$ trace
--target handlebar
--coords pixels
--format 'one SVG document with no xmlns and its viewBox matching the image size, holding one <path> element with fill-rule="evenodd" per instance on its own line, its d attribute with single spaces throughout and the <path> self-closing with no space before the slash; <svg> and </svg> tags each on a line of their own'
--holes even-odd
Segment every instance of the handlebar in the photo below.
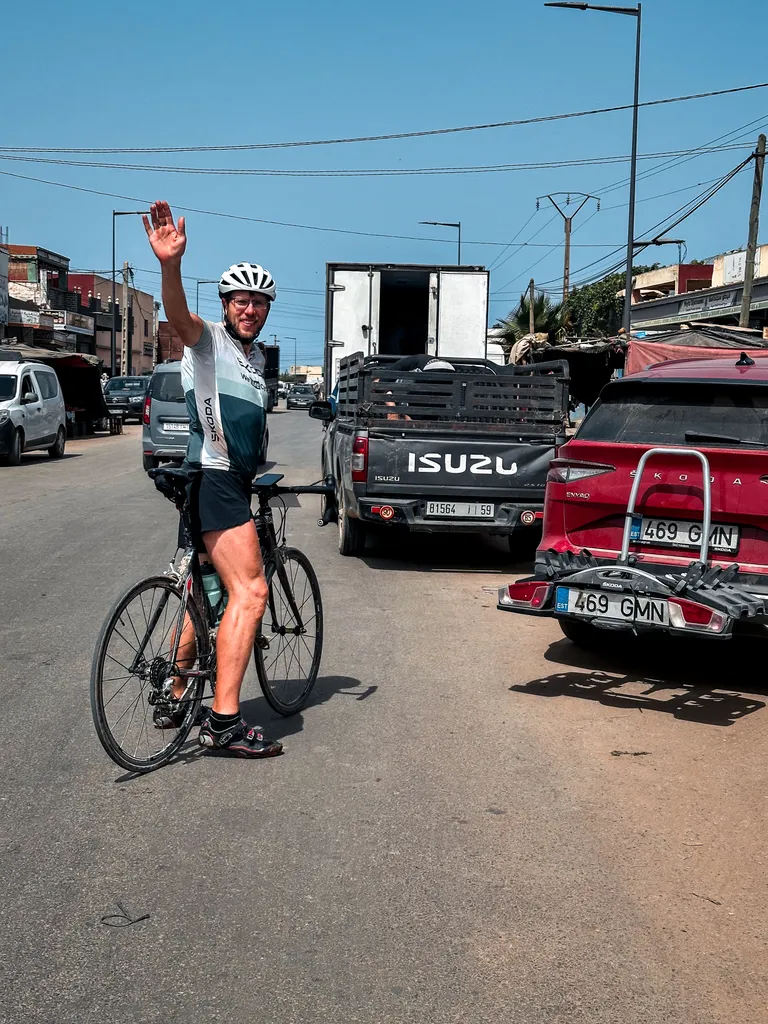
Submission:
<svg viewBox="0 0 768 1024">
<path fill-rule="evenodd" d="M 275 487 L 275 493 L 279 494 L 283 493 L 300 494 L 314 494 L 332 496 L 335 494 L 335 486 L 328 484 L 314 484 L 303 486 L 281 486 L 279 485 Z"/>
<path fill-rule="evenodd" d="M 262 500 L 281 494 L 316 494 L 331 497 L 335 494 L 335 485 L 332 477 L 326 477 L 324 481 L 307 485 L 283 485 L 279 482 L 284 478 L 281 474 L 266 474 L 252 482 L 252 493 L 259 495 Z"/>
</svg>

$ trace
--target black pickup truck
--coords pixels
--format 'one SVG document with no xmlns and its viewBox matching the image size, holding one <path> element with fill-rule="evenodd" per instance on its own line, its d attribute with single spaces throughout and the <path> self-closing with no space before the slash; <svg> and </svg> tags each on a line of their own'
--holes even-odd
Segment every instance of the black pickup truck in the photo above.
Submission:
<svg viewBox="0 0 768 1024">
<path fill-rule="evenodd" d="M 341 360 L 336 404 L 318 401 L 309 412 L 312 417 L 329 421 L 323 444 L 323 473 L 336 479 L 336 510 L 340 553 L 353 556 L 363 550 L 368 524 L 395 524 L 416 531 L 486 532 L 507 535 L 536 526 L 542 517 L 546 477 L 555 446 L 564 443 L 568 408 L 568 370 L 565 361 L 502 367 L 485 360 L 451 359 L 454 370 L 403 371 L 392 367 L 396 357 L 356 355 Z"/>
</svg>

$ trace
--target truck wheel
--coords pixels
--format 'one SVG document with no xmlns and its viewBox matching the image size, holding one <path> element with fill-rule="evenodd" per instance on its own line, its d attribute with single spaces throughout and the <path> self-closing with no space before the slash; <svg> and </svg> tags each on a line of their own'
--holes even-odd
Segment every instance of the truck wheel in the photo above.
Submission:
<svg viewBox="0 0 768 1024">
<path fill-rule="evenodd" d="M 7 457 L 7 465 L 16 466 L 20 464 L 23 445 L 22 433 L 20 429 L 15 429 Z"/>
<path fill-rule="evenodd" d="M 143 470 L 148 473 L 151 469 L 157 468 L 159 461 L 157 457 L 150 456 L 142 454 Z"/>
<path fill-rule="evenodd" d="M 60 426 L 58 430 L 56 442 L 48 450 L 49 457 L 56 459 L 63 457 L 65 448 L 66 438 L 66 433 L 64 427 Z"/>
<path fill-rule="evenodd" d="M 348 556 L 357 556 L 364 550 L 366 533 L 365 526 L 357 519 L 350 518 L 346 513 L 342 495 L 337 489 L 337 513 L 338 535 L 338 548 L 341 555 Z"/>
</svg>

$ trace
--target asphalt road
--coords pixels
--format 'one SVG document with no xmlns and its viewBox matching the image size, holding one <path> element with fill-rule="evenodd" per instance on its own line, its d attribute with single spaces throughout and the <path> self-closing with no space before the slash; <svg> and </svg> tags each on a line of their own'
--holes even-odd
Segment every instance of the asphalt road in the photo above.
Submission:
<svg viewBox="0 0 768 1024">
<path fill-rule="evenodd" d="M 326 618 L 325 651 L 314 702 L 300 717 L 276 721 L 249 676 L 246 713 L 285 740 L 285 756 L 255 764 L 189 754 L 155 774 L 132 779 L 109 761 L 95 738 L 88 703 L 89 665 L 98 628 L 112 601 L 129 582 L 166 564 L 174 551 L 175 513 L 141 473 L 138 427 L 128 427 L 125 436 L 70 442 L 64 461 L 29 455 L 18 469 L 0 468 L 2 715 L 0 1020 L 58 1024 L 188 1022 L 496 1024 L 758 1023 L 768 1019 L 766 893 L 765 689 L 765 646 L 628 647 L 604 660 L 582 654 L 562 638 L 556 625 L 496 612 L 495 588 L 526 567 L 514 564 L 498 542 L 425 537 L 378 541 L 361 560 L 338 556 L 334 526 L 318 531 L 316 498 L 290 514 L 289 536 L 312 557 L 322 584 Z M 292 483 L 316 479 L 321 426 L 297 411 L 272 416 L 271 456 Z M 135 923 L 113 928 L 101 921 L 120 906 Z"/>
</svg>

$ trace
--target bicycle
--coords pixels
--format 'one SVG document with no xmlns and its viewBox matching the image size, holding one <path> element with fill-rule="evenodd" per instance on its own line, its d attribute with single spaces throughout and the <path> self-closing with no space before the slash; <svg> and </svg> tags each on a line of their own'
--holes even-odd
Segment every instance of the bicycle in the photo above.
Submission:
<svg viewBox="0 0 768 1024">
<path fill-rule="evenodd" d="M 124 769 L 142 774 L 167 764 L 183 745 L 200 716 L 207 681 L 215 694 L 216 662 L 216 636 L 221 605 L 212 609 L 204 593 L 199 557 L 192 540 L 188 486 L 193 476 L 185 469 L 161 467 L 149 472 L 159 490 L 174 503 L 181 516 L 183 556 L 163 574 L 150 576 L 137 582 L 117 600 L 102 626 L 93 657 L 90 690 L 93 720 L 100 742 L 112 760 Z M 297 714 L 306 704 L 317 677 L 322 651 L 324 615 L 317 577 L 307 555 L 285 543 L 287 509 L 282 495 L 317 494 L 331 496 L 334 488 L 327 483 L 304 486 L 280 486 L 281 474 L 266 474 L 253 482 L 252 489 L 259 502 L 254 514 L 269 590 L 267 609 L 254 642 L 254 659 L 260 686 L 269 705 L 282 716 Z M 180 725 L 159 730 L 151 719 L 156 708 L 166 715 L 186 710 Z M 271 502 L 277 499 L 282 505 L 282 520 L 276 529 Z M 325 514 L 317 523 L 325 526 Z"/>
</svg>

